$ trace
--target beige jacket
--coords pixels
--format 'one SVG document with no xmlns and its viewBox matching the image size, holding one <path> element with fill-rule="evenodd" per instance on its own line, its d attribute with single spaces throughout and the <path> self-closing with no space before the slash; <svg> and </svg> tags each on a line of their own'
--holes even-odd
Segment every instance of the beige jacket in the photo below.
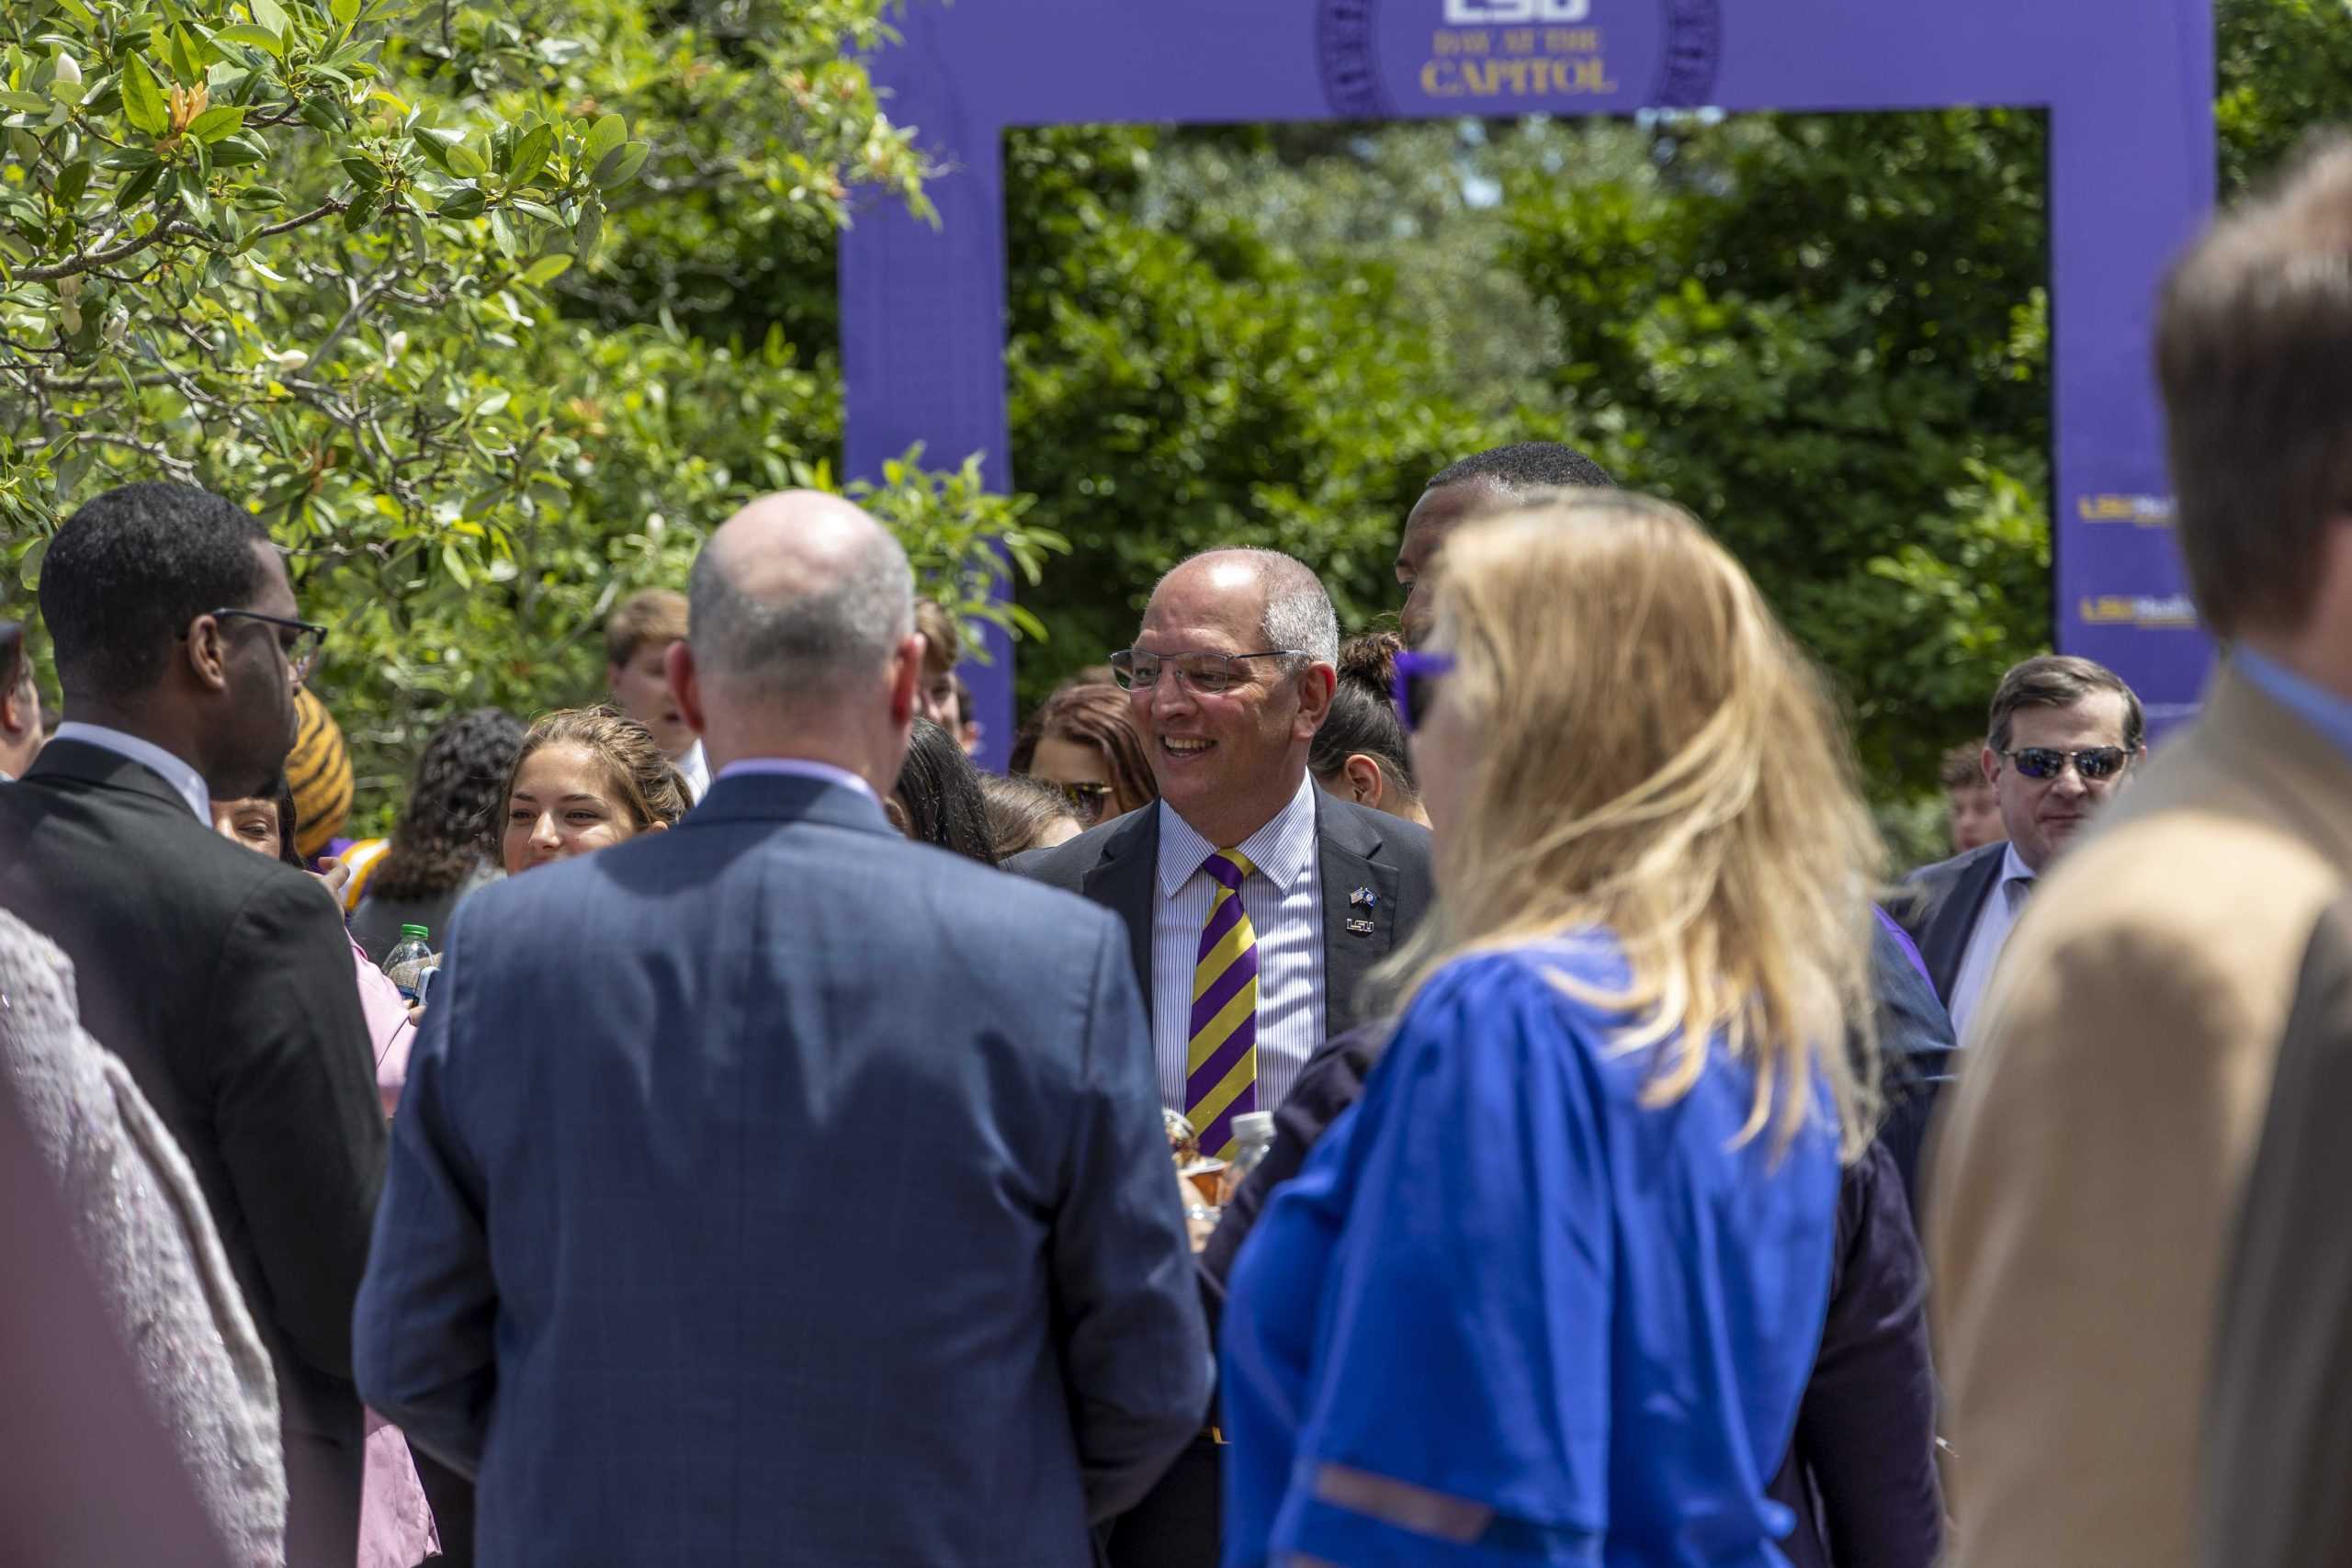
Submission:
<svg viewBox="0 0 2352 1568">
<path fill-rule="evenodd" d="M 2058 865 L 2023 915 L 1971 1028 L 1939 1134 L 1928 1196 L 1935 1325 L 1955 1456 L 1951 1490 L 1963 1568 L 2188 1568 L 2194 1560 L 2199 1427 L 2230 1224 L 2264 1116 L 2278 1043 L 2312 923 L 2352 873 L 2352 760 L 2226 667 L 2191 732 L 2163 750 L 2095 831 Z"/>
</svg>

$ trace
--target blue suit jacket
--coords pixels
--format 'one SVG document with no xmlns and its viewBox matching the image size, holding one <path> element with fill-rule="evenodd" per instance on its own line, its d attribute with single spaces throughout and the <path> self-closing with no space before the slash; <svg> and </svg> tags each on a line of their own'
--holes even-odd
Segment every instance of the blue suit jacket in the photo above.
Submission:
<svg viewBox="0 0 2352 1568">
<path fill-rule="evenodd" d="M 481 1479 L 478 1545 L 482 1564 L 719 1563 L 1069 1565 L 1091 1561 L 1091 1525 L 1134 1502 L 1197 1427 L 1208 1399 L 1210 1360 L 1124 935 L 1115 919 L 1081 900 L 899 839 L 865 795 L 815 780 L 741 775 L 720 783 L 678 828 L 489 887 L 466 902 L 411 1066 L 356 1332 L 360 1388 L 415 1441 Z"/>
</svg>

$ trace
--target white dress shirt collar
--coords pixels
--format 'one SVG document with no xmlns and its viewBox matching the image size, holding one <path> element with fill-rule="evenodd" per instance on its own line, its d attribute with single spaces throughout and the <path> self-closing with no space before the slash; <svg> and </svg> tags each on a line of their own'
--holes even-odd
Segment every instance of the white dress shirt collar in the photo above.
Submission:
<svg viewBox="0 0 2352 1568">
<path fill-rule="evenodd" d="M 1312 868 L 1315 862 L 1316 787 L 1311 775 L 1305 775 L 1296 793 L 1279 813 L 1239 846 L 1213 845 L 1163 799 L 1156 808 L 1161 813 L 1158 874 L 1162 898 L 1172 899 L 1211 855 L 1225 848 L 1238 848 L 1256 870 L 1277 888 L 1289 889 Z"/>
<path fill-rule="evenodd" d="M 708 791 L 711 782 L 702 741 L 698 737 L 688 750 L 674 760 L 674 764 L 685 784 L 689 806 L 697 803 Z"/>
<path fill-rule="evenodd" d="M 860 775 L 835 765 L 808 759 L 750 758 L 731 761 L 711 781 L 714 784 L 738 775 L 759 775 L 801 777 L 831 783 L 853 790 L 878 805 L 879 799 L 870 784 Z"/>
<path fill-rule="evenodd" d="M 150 768 L 184 798 L 199 821 L 209 829 L 211 824 L 209 790 L 198 772 L 180 757 L 142 739 L 119 730 L 93 724 L 70 721 L 61 724 L 52 739 L 76 741 L 107 750 Z"/>
</svg>

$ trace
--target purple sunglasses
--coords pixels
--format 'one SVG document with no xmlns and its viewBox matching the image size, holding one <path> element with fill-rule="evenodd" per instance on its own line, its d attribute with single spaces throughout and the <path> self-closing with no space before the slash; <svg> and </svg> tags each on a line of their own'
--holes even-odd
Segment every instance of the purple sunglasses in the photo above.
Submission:
<svg viewBox="0 0 2352 1568">
<path fill-rule="evenodd" d="M 1399 719 L 1408 733 L 1416 732 L 1433 709 L 1437 695 L 1436 682 L 1455 670 L 1457 661 L 1452 654 L 1402 650 L 1395 656 L 1392 693 Z"/>
</svg>

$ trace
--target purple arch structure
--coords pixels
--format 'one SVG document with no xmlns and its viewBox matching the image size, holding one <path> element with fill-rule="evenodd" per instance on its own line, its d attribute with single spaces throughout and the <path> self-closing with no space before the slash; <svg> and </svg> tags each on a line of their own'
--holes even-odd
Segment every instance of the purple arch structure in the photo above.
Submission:
<svg viewBox="0 0 2352 1568">
<path fill-rule="evenodd" d="M 2159 724 L 2191 710 L 2211 655 L 2181 586 L 2148 351 L 2161 270 L 2209 212 L 2215 186 L 2211 0 L 956 0 L 921 6 L 874 67 L 893 110 L 956 166 L 931 187 L 943 221 L 936 229 L 895 212 L 868 216 L 843 238 L 840 258 L 848 470 L 868 476 L 916 440 L 939 460 L 981 450 L 992 486 L 1012 486 L 1004 365 L 1005 247 L 1001 135 L 1007 127 L 1060 123 L 1224 122 L 1626 113 L 1651 107 L 1806 111 L 1927 109 L 1963 104 L 2041 107 L 2049 113 L 2055 467 L 2052 498 L 2057 645 L 2124 673 Z M 997 637 L 994 664 L 969 671 L 992 762 L 1001 763 L 1012 722 L 1010 649 Z"/>
</svg>

